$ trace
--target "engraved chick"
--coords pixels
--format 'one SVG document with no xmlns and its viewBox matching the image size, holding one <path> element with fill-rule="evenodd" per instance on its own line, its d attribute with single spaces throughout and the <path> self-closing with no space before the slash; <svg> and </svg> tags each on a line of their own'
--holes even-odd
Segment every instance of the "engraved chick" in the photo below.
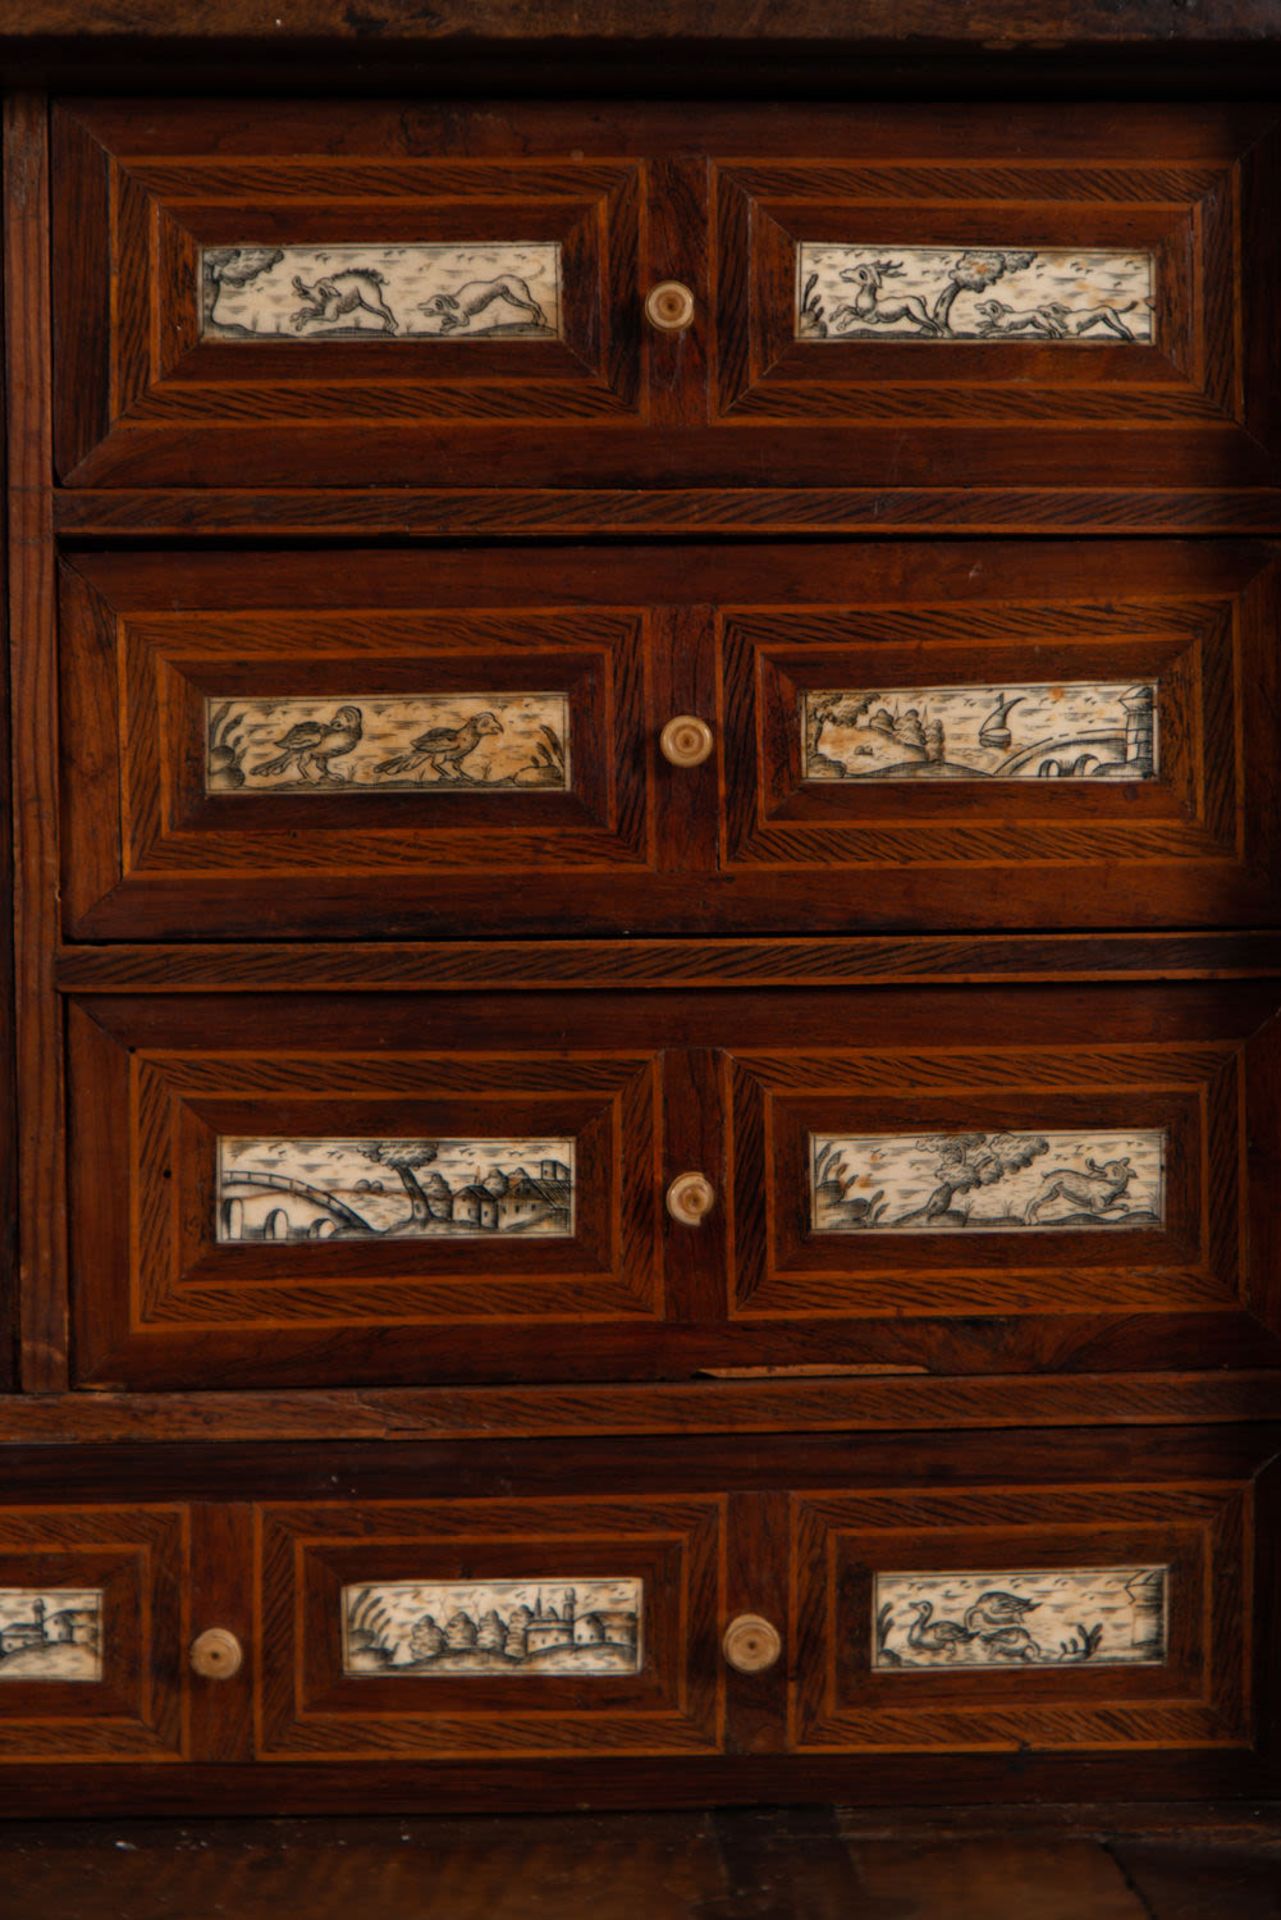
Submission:
<svg viewBox="0 0 1281 1920">
<path fill-rule="evenodd" d="M 405 776 L 416 772 L 420 768 L 429 767 L 439 778 L 457 781 L 472 781 L 461 764 L 477 747 L 482 737 L 502 734 L 503 725 L 491 711 L 485 711 L 473 716 L 458 728 L 441 727 L 430 729 L 413 740 L 408 751 L 380 763 L 375 770 L 378 775 Z"/>
<path fill-rule="evenodd" d="M 330 770 L 329 762 L 353 751 L 362 738 L 362 714 L 358 706 L 346 705 L 339 708 L 329 722 L 317 719 L 297 723 L 272 744 L 284 750 L 276 757 L 259 763 L 251 770 L 257 777 L 272 777 L 284 772 L 293 764 L 302 780 L 314 784 L 343 784 L 341 777 Z"/>
</svg>

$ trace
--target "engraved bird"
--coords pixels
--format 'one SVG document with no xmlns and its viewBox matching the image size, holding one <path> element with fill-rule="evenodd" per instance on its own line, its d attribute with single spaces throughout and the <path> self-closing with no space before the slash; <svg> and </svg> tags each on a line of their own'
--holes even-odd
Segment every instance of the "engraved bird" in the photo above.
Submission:
<svg viewBox="0 0 1281 1920">
<path fill-rule="evenodd" d="M 251 770 L 259 777 L 270 777 L 284 772 L 294 765 L 301 779 L 314 784 L 329 782 L 340 784 L 339 776 L 330 771 L 329 762 L 353 751 L 362 737 L 362 715 L 359 707 L 346 705 L 339 708 L 329 722 L 316 719 L 297 723 L 272 744 L 284 750 L 276 757 L 259 763 Z"/>
<path fill-rule="evenodd" d="M 983 1593 L 968 1609 L 964 1617 L 968 1633 L 985 1639 L 991 1634 L 1000 1634 L 1012 1627 L 1020 1626 L 1025 1614 L 1037 1609 L 1040 1604 L 1004 1590 L 992 1590 Z"/>
<path fill-rule="evenodd" d="M 427 730 L 411 742 L 409 750 L 378 764 L 376 771 L 379 775 L 404 776 L 416 773 L 421 768 L 430 768 L 439 778 L 454 781 L 471 781 L 472 777 L 460 765 L 477 747 L 482 737 L 501 734 L 505 729 L 492 711 L 485 711 L 473 716 L 458 728 L 440 727 Z"/>
<path fill-rule="evenodd" d="M 931 1653 L 946 1653 L 949 1658 L 954 1657 L 957 1647 L 966 1643 L 975 1636 L 956 1621 L 942 1619 L 930 1623 L 934 1605 L 929 1601 L 916 1601 L 908 1603 L 918 1616 L 908 1631 L 908 1645 L 914 1649 Z"/>
</svg>

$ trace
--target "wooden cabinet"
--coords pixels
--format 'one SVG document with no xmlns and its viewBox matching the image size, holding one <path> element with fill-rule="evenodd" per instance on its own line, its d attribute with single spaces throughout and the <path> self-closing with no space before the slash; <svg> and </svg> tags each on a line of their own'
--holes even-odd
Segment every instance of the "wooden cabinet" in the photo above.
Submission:
<svg viewBox="0 0 1281 1920">
<path fill-rule="evenodd" d="M 353 72 L 189 97 L 141 72 L 138 97 L 93 97 L 85 75 L 7 100 L 4 207 L 17 1033 L 18 1260 L 0 1299 L 0 1760 L 21 1761 L 29 1810 L 64 1806 L 70 1764 L 86 1809 L 313 1811 L 845 1799 L 883 1805 L 1259 1796 L 1275 1789 L 1277 1522 L 1281 1100 L 1277 118 L 1242 61 L 1217 104 L 1145 85 L 969 90 L 949 71 L 911 102 L 904 78 L 743 102 L 665 89 L 559 87 L 489 49 L 486 90 L 374 85 L 375 33 Z"/>
</svg>

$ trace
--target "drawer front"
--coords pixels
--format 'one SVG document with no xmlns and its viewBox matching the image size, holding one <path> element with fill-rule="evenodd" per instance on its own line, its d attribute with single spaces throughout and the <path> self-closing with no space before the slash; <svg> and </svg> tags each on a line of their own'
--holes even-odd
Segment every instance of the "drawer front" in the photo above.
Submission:
<svg viewBox="0 0 1281 1920">
<path fill-rule="evenodd" d="M 0 1508 L 0 1762 L 135 1760 L 173 1761 L 185 1757 L 186 1745 L 182 1711 L 187 1525 L 184 1509 L 175 1506 Z"/>
<path fill-rule="evenodd" d="M 83 556 L 63 580 L 64 905 L 71 938 L 456 935 L 496 933 L 1255 924 L 1274 918 L 1281 858 L 1270 756 L 1278 608 L 1273 550 L 1262 546 L 989 549 L 941 543 L 903 547 L 281 556 Z M 711 727 L 710 752 L 699 764 L 672 764 L 659 745 L 667 721 L 685 712 Z"/>
<path fill-rule="evenodd" d="M 1063 1485 L 797 1493 L 789 1501 L 796 1580 L 797 1679 L 790 1696 L 789 1739 L 795 1751 L 953 1752 L 1244 1746 L 1251 1738 L 1252 1488 L 1239 1486 Z"/>
<path fill-rule="evenodd" d="M 263 1507 L 256 1516 L 262 1628 L 260 1753 L 271 1758 L 483 1759 L 714 1753 L 719 1749 L 722 1681 L 716 1641 L 722 1605 L 723 1499 L 672 1494 L 664 1498 L 429 1501 Z"/>
<path fill-rule="evenodd" d="M 777 992 L 766 1028 L 755 998 L 731 993 L 103 995 L 76 1000 L 71 1011 L 71 1185 L 77 1373 L 82 1384 L 180 1387 L 450 1380 L 680 1377 L 708 1367 L 815 1364 L 965 1373 L 1262 1365 L 1281 1359 L 1275 1280 L 1279 1046 L 1275 987 Z M 670 1187 L 691 1171 L 710 1183 L 712 1210 L 684 1220 Z"/>
<path fill-rule="evenodd" d="M 1034 486 L 1182 487 L 1193 470 L 1224 485 L 1267 484 L 1275 471 L 1267 398 L 1276 352 L 1263 259 L 1276 176 L 1275 116 L 1266 111 L 1035 106 L 994 116 L 972 108 L 513 108 L 472 112 L 339 103 L 74 104 L 57 110 L 55 148 L 60 379 L 59 468 L 70 484 L 457 485 L 690 485 L 867 487 Z M 692 324 L 675 332 L 647 325 L 646 290 L 674 278 L 692 294 Z"/>
</svg>

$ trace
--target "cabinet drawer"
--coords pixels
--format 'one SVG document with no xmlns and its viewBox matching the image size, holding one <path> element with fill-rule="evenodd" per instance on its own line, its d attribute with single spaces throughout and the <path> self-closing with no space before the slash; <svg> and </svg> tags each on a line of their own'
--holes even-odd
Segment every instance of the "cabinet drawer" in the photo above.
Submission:
<svg viewBox="0 0 1281 1920">
<path fill-rule="evenodd" d="M 1281 874 L 1269 717 L 1276 699 L 1276 559 L 1266 545 L 1077 548 L 931 545 L 279 556 L 81 556 L 63 580 L 64 900 L 68 935 L 80 939 L 754 930 L 1256 924 L 1273 920 Z M 702 762 L 674 765 L 660 746 L 667 721 L 685 713 L 712 730 Z"/>
<path fill-rule="evenodd" d="M 184 1758 L 186 1747 L 182 1709 L 187 1562 L 187 1516 L 181 1506 L 104 1506 L 0 1508 L 0 1762 L 133 1760 L 170 1761 Z"/>
<path fill-rule="evenodd" d="M 926 487 L 1095 485 L 1102 470 L 1119 490 L 1185 486 L 1190 471 L 1226 486 L 1269 484 L 1276 464 L 1267 394 L 1276 367 L 1264 251 L 1276 177 L 1275 114 L 1266 110 L 1039 105 L 995 115 L 975 108 L 513 106 L 489 111 L 372 103 L 148 103 L 64 104 L 54 132 L 61 471 L 71 485 L 534 486 L 695 486 Z M 692 295 L 692 323 L 675 332 L 647 324 L 646 292 L 673 279 Z M 794 507 L 790 524 L 823 514 L 817 500 Z"/>
<path fill-rule="evenodd" d="M 480 1759 L 717 1752 L 722 1676 L 716 1643 L 722 1607 L 723 1499 L 669 1494 L 666 1498 L 427 1501 L 265 1507 L 258 1514 L 264 1699 L 260 1751 L 269 1758 L 321 1759 L 328 1757 Z"/>
<path fill-rule="evenodd" d="M 954 1373 L 1267 1364 L 1281 1358 L 1275 1281 L 1278 1051 L 1275 986 L 777 992 L 766 1027 L 755 996 L 721 992 L 84 996 L 71 1009 L 71 1192 L 77 1375 L 84 1385 L 234 1386 L 465 1379 L 668 1378 L 741 1365 L 839 1365 Z M 692 1170 L 710 1185 L 711 1211 L 683 1219 L 671 1187 Z"/>
</svg>

